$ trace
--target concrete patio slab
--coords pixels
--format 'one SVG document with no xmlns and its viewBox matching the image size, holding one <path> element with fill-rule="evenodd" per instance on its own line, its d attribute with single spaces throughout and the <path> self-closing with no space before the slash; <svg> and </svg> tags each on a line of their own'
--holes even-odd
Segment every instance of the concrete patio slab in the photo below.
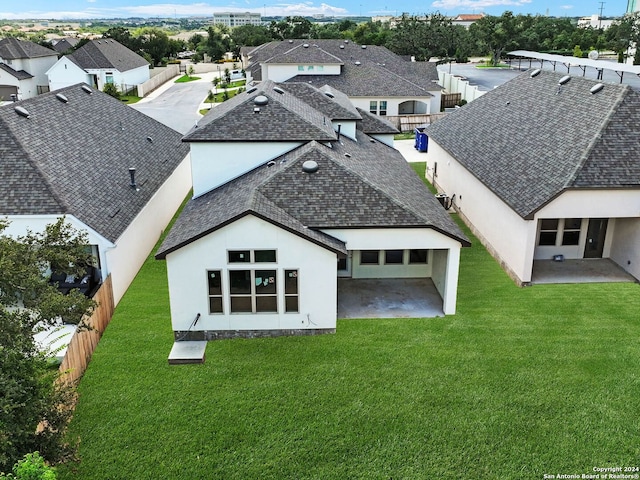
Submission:
<svg viewBox="0 0 640 480">
<path fill-rule="evenodd" d="M 610 259 L 572 259 L 563 261 L 543 260 L 538 260 L 534 261 L 532 276 L 532 284 L 577 283 L 600 283 L 623 282 L 638 282 L 635 278 Z"/>
<path fill-rule="evenodd" d="M 338 318 L 428 318 L 444 316 L 442 299 L 430 278 L 406 279 L 362 279 L 338 278 Z"/>
<path fill-rule="evenodd" d="M 207 344 L 207 341 L 181 341 L 179 342 L 174 342 L 173 346 L 169 355 L 168 362 L 171 365 L 204 363 L 205 359 L 205 352 Z"/>
</svg>

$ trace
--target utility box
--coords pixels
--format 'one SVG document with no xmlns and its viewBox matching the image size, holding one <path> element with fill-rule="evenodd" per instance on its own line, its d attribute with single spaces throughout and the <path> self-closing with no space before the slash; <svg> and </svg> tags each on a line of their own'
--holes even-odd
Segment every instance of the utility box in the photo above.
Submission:
<svg viewBox="0 0 640 480">
<path fill-rule="evenodd" d="M 444 208 L 447 208 L 449 197 L 446 193 L 439 193 L 441 194 L 436 194 L 436 197 L 440 203 Z"/>
</svg>

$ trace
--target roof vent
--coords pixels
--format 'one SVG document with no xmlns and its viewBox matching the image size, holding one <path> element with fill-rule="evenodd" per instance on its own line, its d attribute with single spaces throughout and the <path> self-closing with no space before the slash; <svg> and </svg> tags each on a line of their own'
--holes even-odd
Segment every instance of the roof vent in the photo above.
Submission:
<svg viewBox="0 0 640 480">
<path fill-rule="evenodd" d="M 253 87 L 252 87 L 246 91 L 247 94 L 251 93 L 257 90 L 257 87 L 255 86 Z"/>
<path fill-rule="evenodd" d="M 254 107 L 254 113 L 260 113 L 260 107 Z"/>
<path fill-rule="evenodd" d="M 567 76 L 563 76 L 558 82 L 559 85 L 564 85 L 570 81 L 571 80 L 571 76 L 569 75 L 565 75 Z"/>
<path fill-rule="evenodd" d="M 82 88 L 82 90 L 89 94 L 92 94 L 93 92 L 93 91 L 89 85 L 84 84 L 81 88 Z"/>
<path fill-rule="evenodd" d="M 344 40 L 344 43 L 347 44 L 349 43 L 349 40 Z"/>
<path fill-rule="evenodd" d="M 305 43 L 304 45 L 303 43 L 303 48 L 309 48 L 309 44 Z"/>
<path fill-rule="evenodd" d="M 355 64 L 357 66 L 361 65 L 361 62 L 360 61 L 356 61 Z"/>
<path fill-rule="evenodd" d="M 30 114 L 28 110 L 21 106 L 16 106 L 15 105 L 14 110 L 17 114 L 26 118 L 30 118 Z"/>
<path fill-rule="evenodd" d="M 278 87 L 274 87 L 273 90 L 274 91 L 277 93 L 282 94 L 286 93 L 285 92 L 282 88 Z"/>
<path fill-rule="evenodd" d="M 276 165 L 276 162 L 272 160 L 267 163 L 267 167 L 272 167 Z"/>
<path fill-rule="evenodd" d="M 288 43 L 292 44 L 293 42 L 293 40 L 291 39 L 287 41 L 289 42 Z"/>
<path fill-rule="evenodd" d="M 363 49 L 366 49 L 367 47 L 367 45 L 361 45 L 362 50 Z"/>
<path fill-rule="evenodd" d="M 599 83 L 590 88 L 590 92 L 591 94 L 595 94 L 599 92 L 604 88 L 604 84 L 603 83 Z"/>
<path fill-rule="evenodd" d="M 147 136 L 146 139 L 149 143 L 153 143 L 153 138 L 151 136 Z"/>
<path fill-rule="evenodd" d="M 129 168 L 130 180 L 130 187 L 136 189 L 137 189 L 137 185 L 135 179 L 136 168 L 132 167 Z"/>
<path fill-rule="evenodd" d="M 303 163 L 302 168 L 303 172 L 308 173 L 314 173 L 318 171 L 319 167 L 318 163 L 316 161 L 312 160 L 308 160 Z"/>
<path fill-rule="evenodd" d="M 533 78 L 537 76 L 541 73 L 541 69 L 536 69 L 531 72 L 530 77 Z"/>
<path fill-rule="evenodd" d="M 351 154 L 349 153 L 345 153 L 344 156 L 348 158 L 351 158 Z"/>
<path fill-rule="evenodd" d="M 56 96 L 57 99 L 64 103 L 68 103 L 68 98 L 64 95 L 61 93 L 57 93 Z"/>
<path fill-rule="evenodd" d="M 328 91 L 325 91 L 324 93 L 327 97 L 331 98 L 335 98 L 335 95 L 332 93 Z"/>
<path fill-rule="evenodd" d="M 339 47 L 340 49 L 344 49 L 346 47 L 344 45 L 340 45 Z"/>
<path fill-rule="evenodd" d="M 267 97 L 263 95 L 259 95 L 254 98 L 254 104 L 259 106 L 263 106 L 268 104 L 269 100 L 268 97 Z"/>
</svg>

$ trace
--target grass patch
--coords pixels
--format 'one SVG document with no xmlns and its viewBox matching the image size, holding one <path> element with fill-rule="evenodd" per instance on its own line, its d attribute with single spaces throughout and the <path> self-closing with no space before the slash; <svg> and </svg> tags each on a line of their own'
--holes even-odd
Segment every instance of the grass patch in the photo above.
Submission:
<svg viewBox="0 0 640 480">
<path fill-rule="evenodd" d="M 492 65 L 490 61 L 485 63 L 479 64 L 475 67 L 478 68 L 498 68 L 507 69 L 511 68 L 510 65 L 500 63 L 497 65 Z"/>
<path fill-rule="evenodd" d="M 59 467 L 59 479 L 187 479 L 202 478 L 321 479 L 408 478 L 536 479 L 547 473 L 592 473 L 593 466 L 635 466 L 640 455 L 638 412 L 640 408 L 638 361 L 640 354 L 640 285 L 628 284 L 543 285 L 518 289 L 469 231 L 463 226 L 474 246 L 462 250 L 457 314 L 440 319 L 339 320 L 336 335 L 266 339 L 244 339 L 209 342 L 204 365 L 168 366 L 167 358 L 172 342 L 165 263 L 149 258 L 119 305 L 79 387 L 80 401 L 70 428 L 70 439 L 79 438 L 81 462 Z"/>
<path fill-rule="evenodd" d="M 224 101 L 225 101 L 224 95 L 224 91 L 220 91 L 220 88 L 218 92 L 219 93 L 214 94 L 213 97 L 214 99 L 212 103 L 220 103 Z M 227 99 L 233 98 L 236 95 L 240 93 L 238 89 L 234 89 L 236 90 L 227 90 Z M 209 98 L 210 97 L 204 97 L 206 98 L 202 101 L 205 103 L 210 103 Z"/>
<path fill-rule="evenodd" d="M 413 132 L 405 132 L 398 134 L 394 135 L 394 140 L 403 140 L 414 139 L 415 137 L 415 133 Z"/>
<path fill-rule="evenodd" d="M 130 95 L 120 95 L 120 100 L 124 103 L 128 104 L 132 104 L 136 103 L 141 100 L 141 97 Z"/>
<path fill-rule="evenodd" d="M 202 79 L 200 78 L 202 77 L 190 76 L 186 74 L 176 79 L 174 83 L 184 83 Z"/>
</svg>

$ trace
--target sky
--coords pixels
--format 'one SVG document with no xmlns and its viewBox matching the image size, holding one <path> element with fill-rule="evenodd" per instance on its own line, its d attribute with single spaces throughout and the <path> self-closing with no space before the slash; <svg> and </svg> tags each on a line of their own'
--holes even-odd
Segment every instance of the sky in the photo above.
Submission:
<svg viewBox="0 0 640 480">
<path fill-rule="evenodd" d="M 463 13 L 483 13 L 491 15 L 500 15 L 508 9 L 515 14 L 536 14 L 556 16 L 586 16 L 599 13 L 602 5 L 604 16 L 620 16 L 626 12 L 627 0 L 455 0 L 324 0 L 327 2 L 307 0 L 218 0 L 210 1 L 188 0 L 96 0 L 34 0 L 22 1 L 0 0 L 0 19 L 6 20 L 25 19 L 72 19 L 134 17 L 169 17 L 210 16 L 215 12 L 238 11 L 249 11 L 268 16 L 302 15 L 307 16 L 323 14 L 329 16 L 364 16 L 412 14 L 421 15 L 437 12 L 446 15 L 455 15 Z"/>
</svg>

